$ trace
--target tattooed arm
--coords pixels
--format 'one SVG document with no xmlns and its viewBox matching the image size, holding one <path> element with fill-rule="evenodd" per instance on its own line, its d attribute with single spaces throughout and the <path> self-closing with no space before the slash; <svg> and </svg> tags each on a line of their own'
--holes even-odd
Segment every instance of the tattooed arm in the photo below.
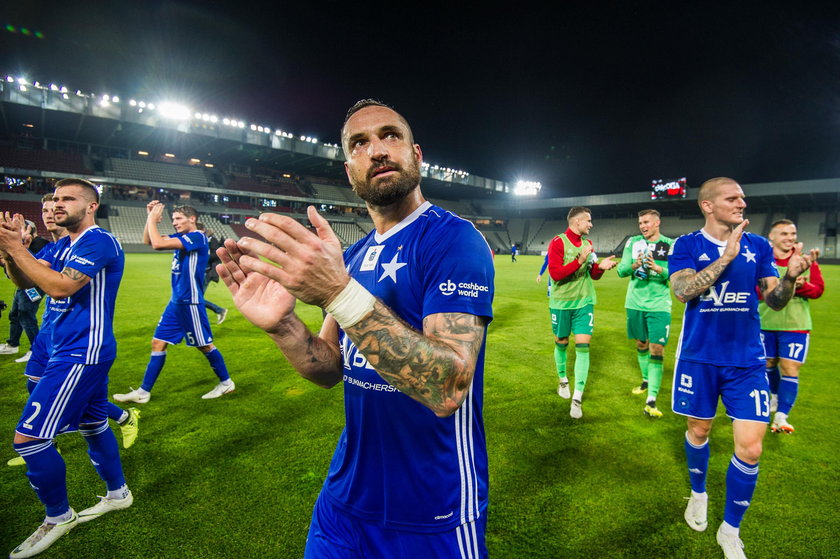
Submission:
<svg viewBox="0 0 840 559">
<path fill-rule="evenodd" d="M 774 277 L 759 278 L 758 282 L 759 288 L 766 304 L 772 309 L 778 311 L 785 307 L 795 292 L 796 286 L 796 279 L 811 267 L 811 256 L 801 254 L 802 245 L 798 244 L 795 248 L 788 262 L 788 267 L 785 276 L 781 279 Z"/>
<path fill-rule="evenodd" d="M 423 321 L 423 332 L 418 332 L 395 315 L 391 309 L 377 300 L 371 313 L 345 332 L 379 375 L 390 384 L 405 394 L 431 409 L 439 417 L 445 417 L 454 413 L 462 404 L 471 385 L 479 352 L 483 343 L 485 321 L 482 317 L 463 313 L 439 313 L 426 316 Z"/>
<path fill-rule="evenodd" d="M 683 269 L 676 272 L 670 277 L 672 289 L 677 299 L 682 302 L 685 303 L 697 297 L 707 291 L 717 280 L 723 272 L 730 261 L 721 257 L 699 272 L 691 269 Z"/>
</svg>

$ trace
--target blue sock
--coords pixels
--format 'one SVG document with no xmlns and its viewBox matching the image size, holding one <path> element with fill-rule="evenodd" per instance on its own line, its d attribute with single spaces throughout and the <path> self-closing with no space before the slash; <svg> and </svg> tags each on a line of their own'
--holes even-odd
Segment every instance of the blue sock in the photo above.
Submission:
<svg viewBox="0 0 840 559">
<path fill-rule="evenodd" d="M 697 493 L 704 493 L 706 490 L 706 479 L 710 454 L 708 438 L 704 444 L 699 446 L 695 445 L 688 440 L 688 434 L 686 433 L 685 445 L 685 450 L 691 486 L 693 491 Z"/>
<path fill-rule="evenodd" d="M 111 402 L 108 402 L 108 417 L 113 420 L 117 422 L 122 418 L 124 411 L 123 409 Z"/>
<path fill-rule="evenodd" d="M 765 370 L 769 384 L 771 394 L 778 394 L 780 378 L 780 374 L 778 366 L 772 367 L 766 367 Z"/>
<path fill-rule="evenodd" d="M 733 455 L 727 472 L 726 481 L 727 494 L 724 515 L 724 521 L 734 527 L 738 528 L 750 504 L 757 482 L 759 468 L 757 463 L 753 465 L 744 462 Z"/>
<path fill-rule="evenodd" d="M 798 394 L 798 377 L 786 376 L 782 376 L 778 391 L 778 411 L 786 415 L 789 414 L 791 409 L 794 404 Z"/>
<path fill-rule="evenodd" d="M 70 509 L 66 486 L 66 467 L 54 444 L 54 440 L 36 440 L 23 443 L 13 443 L 15 451 L 23 457 L 28 467 L 27 476 L 38 497 L 45 506 L 47 516 L 60 516 Z"/>
<path fill-rule="evenodd" d="M 88 445 L 88 454 L 97 472 L 105 482 L 109 491 L 118 489 L 126 484 L 122 469 L 117 440 L 106 420 L 105 423 L 80 426 L 80 431 Z"/>
<path fill-rule="evenodd" d="M 163 368 L 166 358 L 166 352 L 155 352 L 151 352 L 151 357 L 144 375 L 143 382 L 140 387 L 150 393 Z"/>
<path fill-rule="evenodd" d="M 230 377 L 223 356 L 217 348 L 214 348 L 211 352 L 204 354 L 208 360 L 214 372 L 222 382 L 230 379 Z"/>
<path fill-rule="evenodd" d="M 27 384 L 26 386 L 29 394 L 31 395 L 33 391 L 38 384 L 38 381 L 32 380 L 31 378 L 27 377 Z"/>
</svg>

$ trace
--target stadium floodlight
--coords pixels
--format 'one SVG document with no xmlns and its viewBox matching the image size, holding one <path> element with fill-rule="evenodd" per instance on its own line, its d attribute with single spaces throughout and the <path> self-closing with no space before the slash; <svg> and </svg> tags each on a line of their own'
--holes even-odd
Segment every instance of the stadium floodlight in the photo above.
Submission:
<svg viewBox="0 0 840 559">
<path fill-rule="evenodd" d="M 68 100 L 69 100 L 69 95 L 67 93 L 63 93 L 62 95 L 63 99 Z"/>
<path fill-rule="evenodd" d="M 245 123 L 243 121 L 239 121 L 237 124 L 238 128 L 242 129 L 245 128 Z"/>
<path fill-rule="evenodd" d="M 170 153 L 166 153 L 163 155 L 167 158 L 174 158 L 175 156 L 174 154 Z"/>
<path fill-rule="evenodd" d="M 120 99 L 118 96 L 113 96 L 111 100 L 114 103 L 119 103 Z"/>
<path fill-rule="evenodd" d="M 230 119 L 224 117 L 222 121 L 224 125 L 230 125 L 231 123 Z"/>
<path fill-rule="evenodd" d="M 196 112 L 194 115 L 194 117 L 196 120 L 200 120 L 202 117 L 201 113 Z"/>
<path fill-rule="evenodd" d="M 167 101 L 160 104 L 159 113 L 162 117 L 173 120 L 189 120 L 191 112 L 186 106 L 176 103 Z M 155 109 L 153 105 L 149 103 L 148 108 L 151 110 Z"/>
<path fill-rule="evenodd" d="M 50 84 L 50 90 L 53 91 L 59 91 L 59 87 L 54 84 Z"/>
<path fill-rule="evenodd" d="M 146 106 L 150 109 L 148 110 L 155 110 L 155 104 L 151 103 L 150 103 Z M 186 113 L 188 116 L 189 111 L 190 110 L 185 108 Z"/>
<path fill-rule="evenodd" d="M 18 77 L 17 80 L 18 83 L 22 85 L 26 85 L 27 84 L 27 80 L 26 79 L 22 77 Z"/>
<path fill-rule="evenodd" d="M 218 116 L 214 115 L 210 115 L 210 122 L 213 123 L 217 123 L 219 119 Z"/>
<path fill-rule="evenodd" d="M 20 84 L 19 89 L 22 92 L 26 92 L 27 90 L 27 89 L 25 85 L 21 85 Z"/>
<path fill-rule="evenodd" d="M 149 154 L 149 152 L 141 150 L 137 152 L 138 154 L 139 155 L 144 156 L 148 156 Z"/>
<path fill-rule="evenodd" d="M 517 180 L 513 192 L 514 195 L 523 196 L 532 196 L 538 194 L 541 188 L 541 183 L 536 181 Z"/>
<path fill-rule="evenodd" d="M 250 127 L 250 128 L 252 131 L 256 131 L 257 130 L 257 126 L 255 124 L 251 124 Z"/>
<path fill-rule="evenodd" d="M 16 80 L 15 79 L 13 76 L 7 75 L 6 77 L 6 81 L 12 83 Z"/>
<path fill-rule="evenodd" d="M 61 92 L 65 94 L 69 93 L 68 92 L 68 90 L 66 86 L 62 86 L 60 89 Z"/>
</svg>

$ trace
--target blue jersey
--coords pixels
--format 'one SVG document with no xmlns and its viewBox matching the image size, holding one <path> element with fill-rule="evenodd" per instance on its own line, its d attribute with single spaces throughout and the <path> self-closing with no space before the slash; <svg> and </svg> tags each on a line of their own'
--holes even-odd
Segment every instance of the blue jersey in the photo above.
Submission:
<svg viewBox="0 0 840 559">
<path fill-rule="evenodd" d="M 484 364 L 484 344 L 479 354 L 471 390 L 460 409 L 450 417 L 439 418 L 428 408 L 383 381 L 342 330 L 339 335 L 344 371 L 345 424 L 322 493 L 346 513 L 383 523 L 386 528 L 430 533 L 454 529 L 458 525 L 475 520 L 486 510 L 488 476 L 486 446 L 482 415 Z M 373 231 L 344 252 L 348 273 L 416 330 L 422 331 L 423 317 L 437 313 L 467 313 L 492 319 L 494 269 L 489 246 L 471 223 L 427 202 L 382 236 Z"/>
<path fill-rule="evenodd" d="M 727 267 L 708 291 L 686 303 L 682 330 L 677 351 L 677 359 L 726 366 L 751 367 L 765 358 L 760 336 L 757 287 L 759 278 L 778 277 L 771 247 L 767 238 L 744 232 L 740 242 L 740 253 Z M 715 239 L 700 230 L 680 237 L 674 243 L 668 261 L 670 275 L 684 269 L 702 270 L 721 256 L 727 243 Z"/>
<path fill-rule="evenodd" d="M 203 290 L 204 284 L 204 273 L 209 257 L 208 241 L 204 233 L 197 231 L 184 234 L 173 234 L 168 237 L 179 239 L 183 245 L 183 249 L 176 249 L 173 254 L 171 278 L 172 296 L 171 301 L 175 303 L 188 304 L 204 304 Z"/>
<path fill-rule="evenodd" d="M 116 343 L 113 332 L 113 319 L 117 292 L 122 278 L 124 266 L 124 253 L 117 239 L 110 233 L 94 225 L 86 230 L 73 241 L 67 236 L 57 241 L 53 253 L 44 258 L 54 270 L 61 272 L 66 266 L 88 276 L 92 279 L 74 294 L 64 299 L 51 299 L 48 304 L 52 330 L 51 342 L 52 350 L 50 361 L 63 361 L 91 365 L 116 359 Z"/>
</svg>

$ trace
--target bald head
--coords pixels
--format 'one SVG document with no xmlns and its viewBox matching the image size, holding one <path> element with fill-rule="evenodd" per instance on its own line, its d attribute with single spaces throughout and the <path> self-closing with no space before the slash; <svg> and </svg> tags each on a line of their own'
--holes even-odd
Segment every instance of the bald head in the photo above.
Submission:
<svg viewBox="0 0 840 559">
<path fill-rule="evenodd" d="M 718 196 L 721 188 L 726 185 L 732 185 L 741 186 L 734 179 L 723 177 L 718 177 L 707 180 L 702 184 L 698 193 L 698 204 L 702 209 L 704 201 L 712 201 Z"/>
</svg>

